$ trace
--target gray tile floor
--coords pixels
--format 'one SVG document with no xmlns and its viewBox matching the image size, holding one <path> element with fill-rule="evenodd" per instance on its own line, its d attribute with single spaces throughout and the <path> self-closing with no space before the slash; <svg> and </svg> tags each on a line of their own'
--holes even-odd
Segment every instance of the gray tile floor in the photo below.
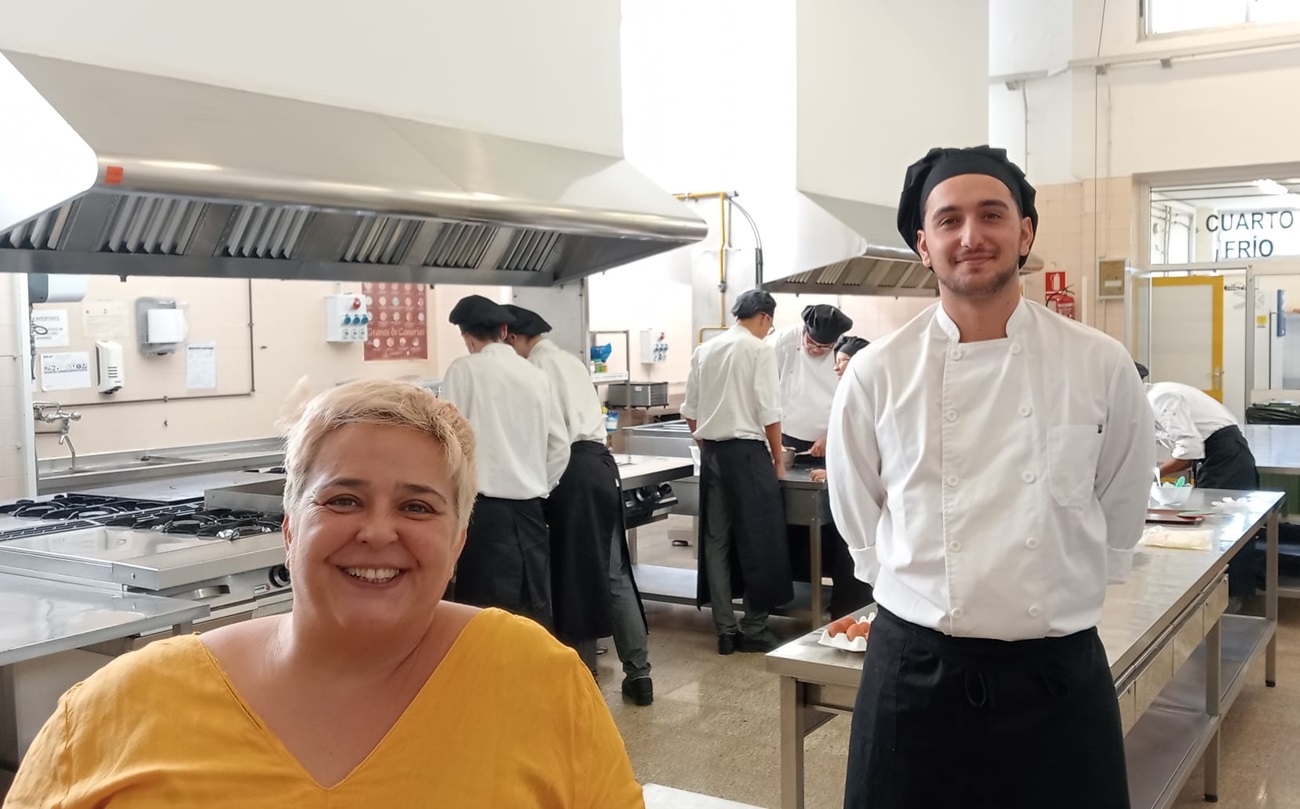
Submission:
<svg viewBox="0 0 1300 809">
<path fill-rule="evenodd" d="M 779 807 L 779 741 L 777 677 L 766 672 L 762 655 L 718 656 L 709 614 L 692 608 L 646 602 L 656 697 L 654 705 L 641 708 L 623 702 L 620 695 L 621 671 L 613 651 L 599 658 L 600 682 L 625 741 L 638 779 L 763 807 Z M 1220 802 L 1221 809 L 1300 809 L 1300 601 L 1282 601 L 1279 635 L 1279 683 L 1273 690 L 1263 686 L 1262 662 L 1255 670 L 1224 725 Z M 807 807 L 814 809 L 841 807 L 849 726 L 848 718 L 836 718 L 808 738 L 806 758 Z M 694 568 L 692 549 L 673 547 L 670 540 L 690 538 L 690 520 L 676 516 L 640 530 L 640 562 Z M 1207 806 L 1202 800 L 1202 777 L 1199 766 L 1175 804 L 1176 809 Z M 773 618 L 774 629 L 786 639 L 806 631 L 798 621 Z"/>
</svg>

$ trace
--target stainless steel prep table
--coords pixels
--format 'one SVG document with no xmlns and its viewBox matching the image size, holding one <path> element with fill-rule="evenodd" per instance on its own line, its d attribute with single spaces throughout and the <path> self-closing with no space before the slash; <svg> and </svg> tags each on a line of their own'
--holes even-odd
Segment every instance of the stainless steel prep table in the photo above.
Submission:
<svg viewBox="0 0 1300 809">
<path fill-rule="evenodd" d="M 18 664 L 106 642 L 171 628 L 177 634 L 189 632 L 193 622 L 208 616 L 208 605 L 189 601 L 134 594 L 0 573 L 0 768 L 15 769 L 19 758 L 18 706 L 15 699 L 14 667 Z"/>
<path fill-rule="evenodd" d="M 77 493 L 152 500 L 170 503 L 203 498 L 208 490 L 270 480 L 284 479 L 282 474 L 235 470 L 193 475 L 186 475 L 91 487 L 77 488 L 72 490 Z"/>
<path fill-rule="evenodd" d="M 796 582 L 796 599 L 791 605 L 775 612 L 786 615 L 807 616 L 814 628 L 822 624 L 825 599 L 822 585 L 823 565 L 821 535 L 822 527 L 832 523 L 827 484 L 810 480 L 810 468 L 796 467 L 786 471 L 785 479 L 781 481 L 786 523 L 810 528 L 810 583 L 807 588 Z M 696 571 L 691 569 L 641 564 L 634 564 L 633 570 L 643 598 L 693 606 L 696 602 Z"/>
<path fill-rule="evenodd" d="M 1135 809 L 1170 806 L 1195 765 L 1204 755 L 1206 794 L 1217 793 L 1220 720 L 1244 685 L 1244 672 L 1259 655 L 1264 653 L 1266 683 L 1273 686 L 1276 677 L 1277 569 L 1277 530 L 1283 499 L 1278 492 L 1249 492 L 1250 511 L 1210 518 L 1199 527 L 1213 530 L 1212 551 L 1195 551 L 1139 546 L 1130 581 L 1109 587 L 1099 630 L 1114 676 L 1126 732 L 1131 796 Z M 803 809 L 803 738 L 837 714 L 852 714 L 864 656 L 819 645 L 820 628 L 767 655 L 767 669 L 781 676 L 782 809 Z M 1228 560 L 1267 526 L 1265 617 L 1222 615 L 1227 599 L 1225 573 Z M 1186 509 L 1208 509 L 1211 501 L 1243 493 L 1194 489 Z"/>
<path fill-rule="evenodd" d="M 617 464 L 624 489 L 638 488 L 677 480 L 688 477 L 694 474 L 693 462 L 688 458 L 640 455 L 621 453 L 613 455 Z"/>
<path fill-rule="evenodd" d="M 1257 425 L 1243 425 L 1241 429 L 1255 458 L 1257 469 L 1260 474 L 1260 489 L 1281 491 L 1286 494 L 1286 510 L 1283 515 L 1287 522 L 1300 522 L 1300 425 L 1261 424 Z M 1293 575 L 1283 575 L 1279 585 L 1279 596 L 1287 598 L 1300 598 L 1300 581 Z M 1295 551 L 1294 545 L 1284 545 L 1283 553 L 1293 557 Z"/>
</svg>

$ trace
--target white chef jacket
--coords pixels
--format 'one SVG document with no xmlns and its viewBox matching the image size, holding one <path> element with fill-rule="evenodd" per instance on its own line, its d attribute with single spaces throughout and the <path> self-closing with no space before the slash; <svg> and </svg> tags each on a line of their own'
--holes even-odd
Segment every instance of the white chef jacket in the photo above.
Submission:
<svg viewBox="0 0 1300 809">
<path fill-rule="evenodd" d="M 779 387 L 774 349 L 742 326 L 736 325 L 726 332 L 697 347 L 692 356 L 684 403 L 681 409 L 683 417 L 698 421 L 694 437 L 701 440 L 719 440 L 742 439 L 766 441 L 765 427 L 780 420 Z"/>
<path fill-rule="evenodd" d="M 477 489 L 479 494 L 501 499 L 522 500 L 547 497 L 558 482 L 569 460 L 570 442 L 561 411 L 546 374 L 519 356 L 507 344 L 495 343 L 484 347 L 481 352 L 457 358 L 448 368 L 441 389 L 441 398 L 454 404 L 469 421 L 476 439 Z"/>
<path fill-rule="evenodd" d="M 805 348 L 803 338 L 805 327 L 801 324 L 783 328 L 766 338 L 775 351 L 780 390 L 782 432 L 787 435 L 813 443 L 827 434 L 831 408 L 839 379 L 834 370 L 835 361 L 834 352 L 829 350 L 819 357 L 812 357 Z"/>
<path fill-rule="evenodd" d="M 549 339 L 543 338 L 534 345 L 528 358 L 529 362 L 546 373 L 558 402 L 568 433 L 570 443 L 582 441 L 591 441 L 604 444 L 606 439 L 605 417 L 588 368 L 577 356 L 562 349 Z"/>
<path fill-rule="evenodd" d="M 1161 445 L 1170 450 L 1172 457 L 1184 460 L 1203 460 L 1206 456 L 1204 441 L 1221 428 L 1238 425 L 1236 419 L 1225 406 L 1202 391 L 1187 385 L 1171 382 L 1160 382 L 1148 386 L 1147 396 L 1154 414 L 1156 439 Z"/>
<path fill-rule="evenodd" d="M 873 584 L 877 601 L 904 620 L 955 636 L 1014 640 L 1064 635 L 1094 627 L 1100 619 L 1107 581 L 1122 581 L 1131 569 L 1133 549 L 1143 529 L 1154 458 L 1154 429 L 1141 382 L 1125 349 L 1109 336 L 1022 299 L 1007 322 L 1007 338 L 960 344 L 958 328 L 938 303 L 899 330 L 861 350 L 850 363 L 835 397 L 827 446 L 829 492 L 835 522 L 854 559 L 856 577 Z"/>
</svg>

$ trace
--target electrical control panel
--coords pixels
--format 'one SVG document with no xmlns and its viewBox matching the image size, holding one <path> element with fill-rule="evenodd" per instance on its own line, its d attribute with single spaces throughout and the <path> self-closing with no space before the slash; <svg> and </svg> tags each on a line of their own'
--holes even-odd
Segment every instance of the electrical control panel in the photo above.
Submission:
<svg viewBox="0 0 1300 809">
<path fill-rule="evenodd" d="M 660 363 L 665 362 L 669 346 L 667 340 L 666 333 L 661 329 L 647 329 L 640 332 L 641 363 L 645 364 Z"/>
<path fill-rule="evenodd" d="M 334 343 L 365 343 L 368 336 L 368 327 L 371 317 L 368 311 L 369 298 L 360 294 L 341 293 L 326 297 L 326 341 Z"/>
</svg>

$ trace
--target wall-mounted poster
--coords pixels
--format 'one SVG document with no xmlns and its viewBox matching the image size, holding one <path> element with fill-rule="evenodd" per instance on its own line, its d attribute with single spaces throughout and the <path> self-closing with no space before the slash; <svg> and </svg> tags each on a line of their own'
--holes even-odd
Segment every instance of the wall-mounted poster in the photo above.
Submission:
<svg viewBox="0 0 1300 809">
<path fill-rule="evenodd" d="M 428 330 L 427 287 L 422 284 L 377 282 L 362 284 L 362 294 L 369 298 L 369 311 L 371 318 L 364 350 L 365 361 L 428 359 Z"/>
</svg>

